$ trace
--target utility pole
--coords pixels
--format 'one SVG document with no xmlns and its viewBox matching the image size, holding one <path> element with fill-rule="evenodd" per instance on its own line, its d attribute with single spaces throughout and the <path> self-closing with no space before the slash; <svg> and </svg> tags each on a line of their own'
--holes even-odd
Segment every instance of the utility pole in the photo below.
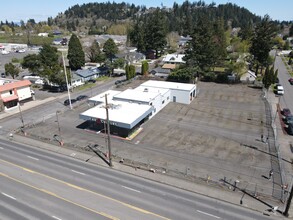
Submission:
<svg viewBox="0 0 293 220">
<path fill-rule="evenodd" d="M 26 137 L 26 133 L 24 129 L 25 129 L 24 119 L 23 118 L 22 111 L 20 106 L 20 102 L 18 102 L 19 111 L 20 113 L 20 117 L 22 124 L 21 130 L 24 134 Z"/>
<path fill-rule="evenodd" d="M 107 94 L 105 94 L 105 104 L 104 108 L 106 109 L 106 113 L 107 129 L 107 133 L 108 139 L 107 144 L 108 142 L 108 147 L 109 155 L 108 153 L 109 159 L 109 166 L 112 167 L 113 167 L 112 160 L 111 146 L 110 137 L 110 130 L 109 115 L 109 110 L 108 110 L 110 106 L 108 104 Z"/>
<path fill-rule="evenodd" d="M 60 144 L 63 145 L 63 142 L 61 134 L 61 130 L 59 120 L 58 113 L 60 113 L 60 112 L 58 109 L 56 112 L 56 116 L 58 127 L 58 134 L 60 138 Z"/>
<path fill-rule="evenodd" d="M 69 101 L 71 111 L 72 110 L 72 106 L 70 94 L 68 80 L 67 75 L 65 62 L 64 57 L 63 51 L 62 53 L 62 57 L 63 63 L 64 71 L 66 82 L 67 89 Z"/>
</svg>

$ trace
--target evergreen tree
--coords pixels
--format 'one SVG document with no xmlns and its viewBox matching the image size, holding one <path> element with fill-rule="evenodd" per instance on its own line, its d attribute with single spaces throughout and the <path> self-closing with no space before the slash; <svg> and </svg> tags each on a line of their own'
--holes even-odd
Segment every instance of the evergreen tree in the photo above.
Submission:
<svg viewBox="0 0 293 220">
<path fill-rule="evenodd" d="M 217 58 L 218 63 L 223 63 L 227 55 L 226 44 L 226 37 L 224 27 L 224 20 L 221 18 L 216 21 L 214 25 L 214 37 L 215 47 L 215 51 L 214 51 Z"/>
<path fill-rule="evenodd" d="M 275 81 L 274 77 L 275 79 L 274 67 L 271 68 L 271 70 L 268 66 L 265 71 L 265 73 L 262 80 L 264 86 L 267 90 Z"/>
<path fill-rule="evenodd" d="M 269 16 L 267 14 L 262 20 L 256 27 L 253 38 L 252 39 L 252 44 L 250 50 L 250 51 L 253 56 L 254 61 L 256 64 L 256 74 L 258 74 L 259 67 L 263 68 L 263 67 L 267 66 L 267 62 L 269 58 L 269 53 L 272 47 L 273 43 L 273 38 L 275 34 L 275 30 L 276 30 L 274 25 L 270 20 Z"/>
<path fill-rule="evenodd" d="M 75 34 L 72 34 L 68 44 L 68 53 L 67 57 L 69 61 L 69 63 L 70 69 L 75 70 L 81 69 L 82 65 L 83 67 L 85 63 L 85 54 L 82 48 L 82 46 L 78 38 Z"/>
<path fill-rule="evenodd" d="M 105 43 L 103 49 L 104 52 L 107 58 L 110 60 L 110 61 L 112 65 L 113 59 L 114 58 L 116 53 L 118 52 L 118 48 L 113 39 L 111 38 L 109 38 Z"/>
<path fill-rule="evenodd" d="M 166 37 L 167 33 L 166 26 L 167 28 L 166 18 L 163 14 L 163 13 L 158 10 L 157 9 L 154 13 L 149 16 L 146 22 L 145 31 L 145 38 L 144 38 L 146 45 L 146 50 L 152 49 L 156 51 L 156 57 L 158 57 L 159 56 L 158 51 L 162 52 L 167 42 L 166 41 Z"/>
<path fill-rule="evenodd" d="M 149 65 L 147 61 L 143 61 L 142 63 L 141 72 L 142 75 L 147 75 L 149 67 Z"/>
<path fill-rule="evenodd" d="M 207 18 L 201 18 L 198 22 L 194 29 L 194 31 L 192 35 L 192 39 L 189 45 L 189 47 L 184 58 L 188 67 L 199 67 L 200 72 L 201 71 L 207 71 L 216 63 L 215 45 L 213 37 L 212 29 L 211 28 L 211 24 Z"/>
</svg>

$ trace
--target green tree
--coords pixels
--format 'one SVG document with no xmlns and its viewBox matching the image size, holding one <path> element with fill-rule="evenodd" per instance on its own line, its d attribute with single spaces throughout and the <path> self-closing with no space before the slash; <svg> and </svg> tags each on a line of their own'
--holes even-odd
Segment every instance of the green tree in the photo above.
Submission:
<svg viewBox="0 0 293 220">
<path fill-rule="evenodd" d="M 119 59 L 115 59 L 113 62 L 113 67 L 116 68 L 124 68 L 125 62 L 126 61 L 122 58 L 118 58 Z"/>
<path fill-rule="evenodd" d="M 201 18 L 195 26 L 194 31 L 192 35 L 192 39 L 189 45 L 188 49 L 184 58 L 186 61 L 186 65 L 189 67 L 199 67 L 199 72 L 207 71 L 212 67 L 213 67 L 215 63 L 217 58 L 215 53 L 214 52 L 215 48 L 215 44 L 213 38 L 213 34 L 211 28 L 211 24 L 207 18 Z"/>
<path fill-rule="evenodd" d="M 146 45 L 146 50 L 151 49 L 155 50 L 156 52 L 156 57 L 158 57 L 159 56 L 158 52 L 162 53 L 162 52 L 164 48 L 167 43 L 166 39 L 167 31 L 166 27 L 167 27 L 166 17 L 164 15 L 160 10 L 156 10 L 154 13 L 150 14 L 151 15 L 147 18 L 145 30 L 145 38 L 144 38 Z"/>
<path fill-rule="evenodd" d="M 291 24 L 289 31 L 289 36 L 293 36 L 293 24 Z"/>
<path fill-rule="evenodd" d="M 136 74 L 135 67 L 134 65 L 130 65 L 129 68 L 129 74 L 130 78 L 134 78 Z"/>
<path fill-rule="evenodd" d="M 130 76 L 130 66 L 127 64 L 125 67 L 126 80 L 127 79 L 128 81 L 131 77 Z"/>
<path fill-rule="evenodd" d="M 110 76 L 113 75 L 114 68 L 113 63 L 113 58 L 114 58 L 116 53 L 118 52 L 118 48 L 113 39 L 111 38 L 109 38 L 105 43 L 103 49 L 104 52 L 106 56 L 110 62 L 111 71 L 110 72 Z"/>
<path fill-rule="evenodd" d="M 10 75 L 14 80 L 16 76 L 17 78 L 18 76 L 20 71 L 18 67 L 14 65 L 10 62 L 11 63 L 6 63 L 4 67 L 5 67 L 5 71 L 6 75 Z"/>
<path fill-rule="evenodd" d="M 82 65 L 83 67 L 85 63 L 85 54 L 82 48 L 82 46 L 78 38 L 75 34 L 72 34 L 68 44 L 68 53 L 67 57 L 69 61 L 69 63 L 70 69 L 75 70 L 81 69 Z"/>
<path fill-rule="evenodd" d="M 141 74 L 145 76 L 146 75 L 148 74 L 149 66 L 148 62 L 147 61 L 143 61 L 142 64 L 141 70 Z"/>
<path fill-rule="evenodd" d="M 253 38 L 252 39 L 252 44 L 250 50 L 251 54 L 253 55 L 254 63 L 256 63 L 256 74 L 258 74 L 259 67 L 263 68 L 267 66 L 267 62 L 269 57 L 269 53 L 273 45 L 273 38 L 275 35 L 275 27 L 273 23 L 270 19 L 268 15 L 266 15 L 262 20 L 256 27 Z"/>
<path fill-rule="evenodd" d="M 23 68 L 27 68 L 30 72 L 34 73 L 38 73 L 38 71 L 39 71 L 41 67 L 41 63 L 39 55 L 35 54 L 30 54 L 26 55 L 23 59 L 23 60 L 21 64 Z"/>
<path fill-rule="evenodd" d="M 118 53 L 118 48 L 113 39 L 111 38 L 109 38 L 105 43 L 103 49 L 104 52 L 106 56 L 110 61 L 112 63 L 116 53 Z"/>
<path fill-rule="evenodd" d="M 264 87 L 267 89 L 275 82 L 275 78 L 274 67 L 271 68 L 271 70 L 268 66 L 265 71 L 265 73 L 262 80 Z"/>
<path fill-rule="evenodd" d="M 105 58 L 102 53 L 100 47 L 99 43 L 96 41 L 94 41 L 88 49 L 87 52 L 87 56 L 90 60 L 90 62 L 94 62 L 99 63 L 103 62 Z"/>
<path fill-rule="evenodd" d="M 226 48 L 227 47 L 226 42 L 226 37 L 224 27 L 224 22 L 223 18 L 221 18 L 216 21 L 214 25 L 214 34 L 213 39 L 214 37 L 215 48 L 214 52 L 216 53 L 217 59 L 217 63 L 219 64 L 223 63 L 227 55 L 227 51 Z"/>
<path fill-rule="evenodd" d="M 64 84 L 65 80 L 64 74 L 62 74 L 61 69 L 62 71 L 62 66 L 60 65 L 59 58 L 56 47 L 53 47 L 47 44 L 45 44 L 41 50 L 39 54 L 40 61 L 41 63 L 41 67 L 39 71 L 39 75 L 42 76 L 47 79 L 52 83 L 54 83 L 60 85 Z"/>
</svg>

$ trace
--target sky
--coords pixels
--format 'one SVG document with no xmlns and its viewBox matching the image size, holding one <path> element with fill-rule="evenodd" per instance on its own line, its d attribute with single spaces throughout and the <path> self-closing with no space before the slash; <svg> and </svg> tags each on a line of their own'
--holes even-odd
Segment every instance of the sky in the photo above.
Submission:
<svg viewBox="0 0 293 220">
<path fill-rule="evenodd" d="M 1 6 L 0 21 L 18 22 L 22 20 L 26 22 L 29 19 L 33 19 L 37 22 L 42 21 L 47 21 L 47 17 L 54 17 L 58 15 L 58 13 L 63 12 L 69 8 L 77 4 L 81 5 L 94 2 L 108 2 L 108 1 L 73 0 L 17 0 L 9 1 L 1 1 Z M 232 3 L 245 8 L 252 12 L 254 14 L 261 16 L 268 14 L 273 20 L 286 21 L 293 21 L 293 0 L 222 0 L 205 0 L 205 4 L 209 4 L 215 1 L 216 5 L 221 4 Z M 147 7 L 159 7 L 162 5 L 172 8 L 174 1 L 180 5 L 186 0 L 160 0 L 162 1 L 154 0 L 147 0 L 143 1 L 139 0 L 118 0 L 109 2 L 113 2 L 117 3 L 124 2 L 131 4 L 140 5 L 144 5 Z M 190 0 L 188 2 L 196 2 Z"/>
</svg>

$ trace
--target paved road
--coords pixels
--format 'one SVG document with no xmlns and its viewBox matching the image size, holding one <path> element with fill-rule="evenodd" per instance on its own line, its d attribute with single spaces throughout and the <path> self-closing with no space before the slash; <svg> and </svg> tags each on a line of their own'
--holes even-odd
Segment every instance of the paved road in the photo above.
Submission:
<svg viewBox="0 0 293 220">
<path fill-rule="evenodd" d="M 1 144 L 0 165 L 0 216 L 12 219 L 30 219 L 147 219 L 234 219 L 274 219 L 256 212 L 234 205 L 161 184 L 110 169 L 93 165 L 46 151 L 2 140 Z"/>
</svg>

